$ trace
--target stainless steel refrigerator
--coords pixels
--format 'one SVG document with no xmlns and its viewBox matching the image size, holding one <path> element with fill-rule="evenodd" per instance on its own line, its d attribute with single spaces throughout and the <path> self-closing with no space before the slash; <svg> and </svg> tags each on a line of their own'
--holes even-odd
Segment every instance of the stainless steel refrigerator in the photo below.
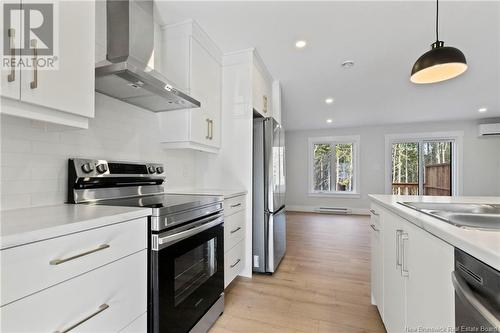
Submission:
<svg viewBox="0 0 500 333">
<path fill-rule="evenodd" d="M 253 138 L 253 272 L 271 273 L 275 272 L 286 251 L 286 228 L 285 205 L 285 154 L 284 129 L 272 118 L 254 119 Z"/>
</svg>

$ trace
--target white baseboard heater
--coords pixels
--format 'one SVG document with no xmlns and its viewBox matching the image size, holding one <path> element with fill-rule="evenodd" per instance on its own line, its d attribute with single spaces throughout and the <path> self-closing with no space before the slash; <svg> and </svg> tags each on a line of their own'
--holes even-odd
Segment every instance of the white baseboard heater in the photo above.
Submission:
<svg viewBox="0 0 500 333">
<path fill-rule="evenodd" d="M 317 209 L 316 207 L 316 212 L 320 213 L 329 214 L 334 214 L 345 215 L 352 214 L 352 210 L 347 208 L 335 207 L 318 207 Z"/>
</svg>

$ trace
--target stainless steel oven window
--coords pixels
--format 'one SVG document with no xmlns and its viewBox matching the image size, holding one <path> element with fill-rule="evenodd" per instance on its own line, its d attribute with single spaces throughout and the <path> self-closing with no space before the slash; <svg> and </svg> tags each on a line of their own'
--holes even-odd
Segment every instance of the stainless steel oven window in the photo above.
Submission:
<svg viewBox="0 0 500 333">
<path fill-rule="evenodd" d="M 217 258 L 216 254 L 217 248 L 217 238 L 212 238 L 212 239 L 186 253 L 179 257 L 175 258 L 174 265 L 175 278 L 174 285 L 174 304 L 177 306 L 199 287 L 207 281 L 212 276 L 217 272 Z"/>
</svg>

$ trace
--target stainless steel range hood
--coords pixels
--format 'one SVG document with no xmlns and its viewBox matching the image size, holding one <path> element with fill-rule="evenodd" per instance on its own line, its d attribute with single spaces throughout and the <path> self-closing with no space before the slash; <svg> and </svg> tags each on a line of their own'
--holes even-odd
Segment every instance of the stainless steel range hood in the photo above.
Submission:
<svg viewBox="0 0 500 333">
<path fill-rule="evenodd" d="M 155 112 L 167 111 L 180 109 L 201 107 L 200 102 L 173 87 L 160 73 L 154 70 L 154 35 L 153 0 L 106 0 L 106 61 L 97 64 L 95 70 L 95 90 L 101 93 Z"/>
</svg>

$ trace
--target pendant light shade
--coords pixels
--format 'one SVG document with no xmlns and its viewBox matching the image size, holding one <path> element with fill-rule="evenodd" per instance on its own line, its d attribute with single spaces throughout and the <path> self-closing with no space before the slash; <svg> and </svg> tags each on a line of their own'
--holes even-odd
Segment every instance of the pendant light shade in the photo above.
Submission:
<svg viewBox="0 0 500 333">
<path fill-rule="evenodd" d="M 445 46 L 441 40 L 432 44 L 432 49 L 421 56 L 414 64 L 411 73 L 411 82 L 418 84 L 424 84 L 444 81 L 458 76 L 467 70 L 467 64 L 465 56 L 459 49 L 453 47 Z"/>
<path fill-rule="evenodd" d="M 410 81 L 417 84 L 424 84 L 440 82 L 459 76 L 467 70 L 467 64 L 465 56 L 459 49 L 452 47 L 444 46 L 444 42 L 439 40 L 438 30 L 439 16 L 439 0 L 436 0 L 436 42 L 432 44 L 431 50 L 425 53 L 417 60 L 413 66 L 411 73 Z"/>
</svg>

